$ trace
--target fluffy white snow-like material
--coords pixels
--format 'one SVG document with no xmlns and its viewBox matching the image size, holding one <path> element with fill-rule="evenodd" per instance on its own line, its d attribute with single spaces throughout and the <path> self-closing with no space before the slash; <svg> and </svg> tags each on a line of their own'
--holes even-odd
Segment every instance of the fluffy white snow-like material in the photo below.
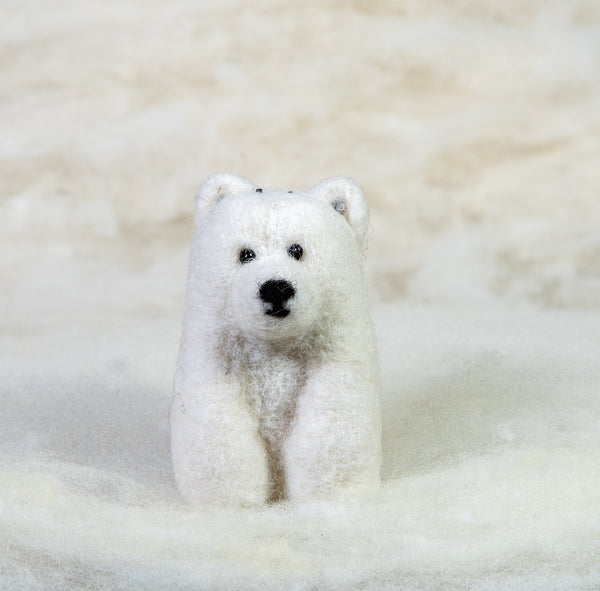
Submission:
<svg viewBox="0 0 600 591">
<path fill-rule="evenodd" d="M 593 590 L 600 586 L 600 11 L 596 0 L 468 0 L 319 2 L 159 1 L 87 2 L 5 0 L 0 7 L 0 496 L 0 589 L 352 589 Z M 191 508 L 178 495 L 171 464 L 168 417 L 181 323 L 192 217 L 190 198 L 199 180 L 218 170 L 233 170 L 265 186 L 304 190 L 314 180 L 338 173 L 358 179 L 372 207 L 366 267 L 382 368 L 382 487 L 369 501 L 282 503 L 255 509 Z"/>
<path fill-rule="evenodd" d="M 368 221 L 368 205 L 360 186 L 344 177 L 328 178 L 306 192 L 266 191 L 238 175 L 223 173 L 209 177 L 197 191 L 195 224 L 188 273 L 185 313 L 170 416 L 173 465 L 178 489 L 191 503 L 234 505 L 259 505 L 282 497 L 294 503 L 366 494 L 378 488 L 381 459 L 381 421 L 379 368 L 363 273 L 363 251 Z"/>
</svg>

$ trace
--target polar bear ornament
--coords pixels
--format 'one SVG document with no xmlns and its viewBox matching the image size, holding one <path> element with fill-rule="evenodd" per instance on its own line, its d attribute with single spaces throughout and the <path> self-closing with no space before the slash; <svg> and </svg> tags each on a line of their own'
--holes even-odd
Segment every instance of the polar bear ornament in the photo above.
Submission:
<svg viewBox="0 0 600 591">
<path fill-rule="evenodd" d="M 381 457 L 381 428 L 379 375 L 375 339 L 369 312 L 363 270 L 365 239 L 368 226 L 368 206 L 360 186 L 344 177 L 330 178 L 303 192 L 262 190 L 248 180 L 231 174 L 219 174 L 209 177 L 199 189 L 195 199 L 195 224 L 189 264 L 184 320 L 170 416 L 172 457 L 177 488 L 190 503 L 238 506 L 252 506 L 283 499 L 295 502 L 353 497 L 374 490 L 378 486 Z"/>
</svg>

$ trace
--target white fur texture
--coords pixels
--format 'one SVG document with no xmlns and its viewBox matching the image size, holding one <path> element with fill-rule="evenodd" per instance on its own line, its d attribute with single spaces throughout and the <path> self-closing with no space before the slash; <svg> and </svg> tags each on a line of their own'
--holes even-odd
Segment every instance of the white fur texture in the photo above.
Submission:
<svg viewBox="0 0 600 591">
<path fill-rule="evenodd" d="M 178 490 L 189 502 L 232 505 L 256 505 L 278 498 L 301 501 L 364 493 L 378 486 L 381 457 L 380 395 L 376 349 L 363 278 L 363 248 L 368 222 L 368 206 L 360 187 L 350 180 L 340 177 L 325 180 L 306 192 L 266 192 L 239 176 L 221 174 L 210 177 L 200 188 L 196 197 L 196 218 L 188 275 L 186 306 L 171 415 L 172 455 Z M 286 317 L 270 316 L 274 306 L 260 297 L 260 289 L 270 281 L 284 281 L 296 291 L 284 304 Z M 301 245 L 302 257 L 296 260 L 288 251 L 290 245 Z M 250 248 L 256 257 L 242 264 L 239 253 Z"/>
</svg>

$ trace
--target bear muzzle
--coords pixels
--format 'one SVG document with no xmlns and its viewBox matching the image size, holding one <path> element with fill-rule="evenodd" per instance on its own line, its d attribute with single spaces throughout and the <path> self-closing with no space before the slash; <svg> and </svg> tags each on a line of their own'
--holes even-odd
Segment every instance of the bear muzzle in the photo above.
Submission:
<svg viewBox="0 0 600 591">
<path fill-rule="evenodd" d="M 263 302 L 270 305 L 265 311 L 267 315 L 279 318 L 283 318 L 287 316 L 290 311 L 286 306 L 287 302 L 295 297 L 296 291 L 289 281 L 280 279 L 275 280 L 268 280 L 260 286 L 258 295 Z"/>
</svg>

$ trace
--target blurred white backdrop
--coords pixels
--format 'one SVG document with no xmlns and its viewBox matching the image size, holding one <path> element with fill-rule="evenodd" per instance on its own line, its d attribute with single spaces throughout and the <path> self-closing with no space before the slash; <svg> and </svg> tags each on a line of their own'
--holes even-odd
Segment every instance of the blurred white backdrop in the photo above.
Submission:
<svg viewBox="0 0 600 591">
<path fill-rule="evenodd" d="M 173 588 L 590 589 L 600 584 L 600 107 L 600 4 L 594 0 L 464 0 L 315 2 L 214 0 L 89 2 L 5 0 L 0 7 L 0 410 L 0 587 L 15 589 Z M 180 325 L 194 190 L 205 177 L 218 170 L 239 173 L 266 187 L 305 189 L 328 175 L 347 174 L 362 184 L 373 208 L 367 270 L 379 335 L 384 386 L 384 488 L 376 500 L 351 506 L 272 507 L 251 513 L 188 510 L 175 494 L 169 458 L 167 413 Z"/>
</svg>

